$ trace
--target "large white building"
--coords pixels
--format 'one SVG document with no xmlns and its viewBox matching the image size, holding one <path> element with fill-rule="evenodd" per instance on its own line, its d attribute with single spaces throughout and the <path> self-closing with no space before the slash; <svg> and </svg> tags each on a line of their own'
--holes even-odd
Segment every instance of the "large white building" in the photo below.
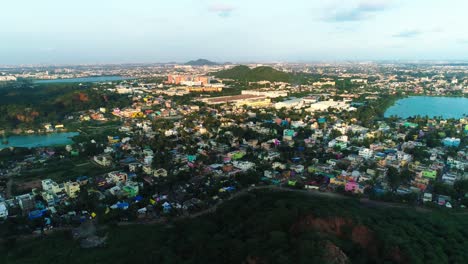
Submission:
<svg viewBox="0 0 468 264">
<path fill-rule="evenodd" d="M 275 104 L 275 108 L 278 109 L 284 108 L 288 109 L 295 108 L 302 108 L 304 105 L 304 103 L 302 99 L 300 98 L 294 98 L 292 99 L 276 103 Z"/>
<path fill-rule="evenodd" d="M 347 103 L 343 101 L 337 101 L 330 100 L 326 101 L 321 101 L 310 105 L 310 106 L 307 110 L 311 112 L 320 111 L 325 111 L 329 109 L 330 108 L 334 108 L 340 110 L 345 110 L 350 109 L 350 105 Z"/>
<path fill-rule="evenodd" d="M 244 90 L 240 93 L 243 95 L 247 95 L 264 96 L 269 98 L 286 97 L 288 96 L 288 92 L 283 90 Z"/>
</svg>

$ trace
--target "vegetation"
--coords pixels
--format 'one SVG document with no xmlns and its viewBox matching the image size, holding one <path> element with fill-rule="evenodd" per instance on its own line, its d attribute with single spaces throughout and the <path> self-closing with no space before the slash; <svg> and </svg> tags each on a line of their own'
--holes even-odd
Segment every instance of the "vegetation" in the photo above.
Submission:
<svg viewBox="0 0 468 264">
<path fill-rule="evenodd" d="M 216 213 L 192 219 L 182 219 L 169 224 L 111 227 L 100 232 L 108 234 L 107 247 L 89 250 L 80 249 L 78 243 L 70 238 L 69 233 L 56 233 L 46 238 L 22 241 L 6 240 L 0 252 L 0 262 L 5 263 L 176 263 L 241 263 L 249 260 L 258 263 L 330 263 L 339 259 L 356 263 L 465 263 L 468 259 L 468 254 L 465 249 L 468 245 L 468 222 L 465 215 L 443 211 L 421 212 L 410 209 L 378 206 L 371 208 L 364 207 L 355 199 L 330 199 L 305 197 L 306 194 L 264 191 L 257 191 L 225 203 Z"/>
<path fill-rule="evenodd" d="M 66 116 L 74 112 L 105 107 L 109 108 L 130 105 L 131 101 L 128 97 L 104 91 L 93 89 L 92 84 L 85 84 L 85 85 L 65 83 L 55 84 L 34 85 L 24 81 L 21 85 L 10 86 L 0 89 L 0 129 L 25 128 L 38 127 L 45 122 L 63 122 Z"/>
<path fill-rule="evenodd" d="M 198 59 L 196 60 L 192 60 L 186 63 L 185 64 L 185 65 L 198 66 L 203 66 L 207 65 L 210 66 L 214 65 L 218 65 L 217 63 L 204 59 Z"/>
<path fill-rule="evenodd" d="M 287 73 L 265 66 L 257 67 L 253 69 L 243 65 L 235 67 L 231 69 L 225 70 L 220 71 L 214 74 L 216 78 L 231 79 L 250 82 L 263 81 L 265 80 L 273 82 L 275 81 L 286 82 L 290 81 L 291 75 Z"/>
</svg>

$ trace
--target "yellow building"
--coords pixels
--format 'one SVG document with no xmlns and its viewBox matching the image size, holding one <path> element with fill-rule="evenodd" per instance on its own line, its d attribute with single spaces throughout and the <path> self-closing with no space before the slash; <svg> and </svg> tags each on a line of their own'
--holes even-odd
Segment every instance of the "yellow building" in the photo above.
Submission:
<svg viewBox="0 0 468 264">
<path fill-rule="evenodd" d="M 221 87 L 188 87 L 186 88 L 187 92 L 220 92 L 224 89 Z"/>
<path fill-rule="evenodd" d="M 346 185 L 346 181 L 343 180 L 338 178 L 331 178 L 330 180 L 330 184 L 339 185 L 345 186 Z"/>
<path fill-rule="evenodd" d="M 80 184 L 76 182 L 66 182 L 64 185 L 66 194 L 71 198 L 76 198 L 80 190 Z"/>
<path fill-rule="evenodd" d="M 242 107 L 245 106 L 257 108 L 255 107 L 269 107 L 271 104 L 271 99 L 267 98 L 259 98 L 257 99 L 249 99 L 240 101 L 236 103 L 237 108 L 238 107 Z"/>
</svg>

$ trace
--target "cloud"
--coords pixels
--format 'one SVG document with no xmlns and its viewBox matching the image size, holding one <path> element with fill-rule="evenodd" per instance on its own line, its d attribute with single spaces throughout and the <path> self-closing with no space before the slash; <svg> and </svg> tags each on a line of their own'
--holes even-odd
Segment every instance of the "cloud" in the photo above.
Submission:
<svg viewBox="0 0 468 264">
<path fill-rule="evenodd" d="M 362 12 L 376 12 L 383 11 L 390 7 L 390 1 L 380 0 L 369 0 L 365 1 L 361 1 L 356 9 Z"/>
<path fill-rule="evenodd" d="M 421 35 L 425 32 L 423 32 L 419 30 L 406 30 L 408 31 L 403 31 L 393 35 L 393 37 L 398 38 L 413 38 Z"/>
<path fill-rule="evenodd" d="M 387 10 L 391 5 L 391 0 L 362 0 L 352 6 L 345 8 L 337 7 L 329 9 L 326 16 L 324 20 L 328 22 L 352 22 L 364 20 L 368 19 L 374 16 L 376 12 L 381 12 Z"/>
<path fill-rule="evenodd" d="M 211 12 L 216 13 L 221 17 L 229 17 L 235 9 L 233 6 L 225 4 L 219 3 L 218 4 L 214 4 L 209 7 L 208 10 Z"/>
</svg>

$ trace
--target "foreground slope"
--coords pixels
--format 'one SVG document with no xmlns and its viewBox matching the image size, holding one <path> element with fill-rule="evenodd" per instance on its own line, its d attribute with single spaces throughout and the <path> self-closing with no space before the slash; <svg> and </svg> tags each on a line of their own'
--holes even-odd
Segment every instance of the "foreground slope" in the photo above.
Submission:
<svg viewBox="0 0 468 264">
<path fill-rule="evenodd" d="M 103 231 L 109 238 L 106 247 L 88 250 L 80 249 L 77 242 L 73 241 L 68 234 L 57 233 L 47 238 L 28 241 L 17 241 L 15 245 L 9 245 L 0 252 L 0 263 L 180 263 L 385 263 L 468 263 L 468 253 L 465 249 L 468 245 L 468 219 L 467 215 L 436 211 L 423 211 L 374 205 L 364 206 L 355 199 L 329 199 L 288 192 L 256 191 L 225 203 L 215 213 L 192 219 L 180 220 L 170 224 L 148 225 L 133 225 L 122 227 L 111 227 Z"/>
</svg>

